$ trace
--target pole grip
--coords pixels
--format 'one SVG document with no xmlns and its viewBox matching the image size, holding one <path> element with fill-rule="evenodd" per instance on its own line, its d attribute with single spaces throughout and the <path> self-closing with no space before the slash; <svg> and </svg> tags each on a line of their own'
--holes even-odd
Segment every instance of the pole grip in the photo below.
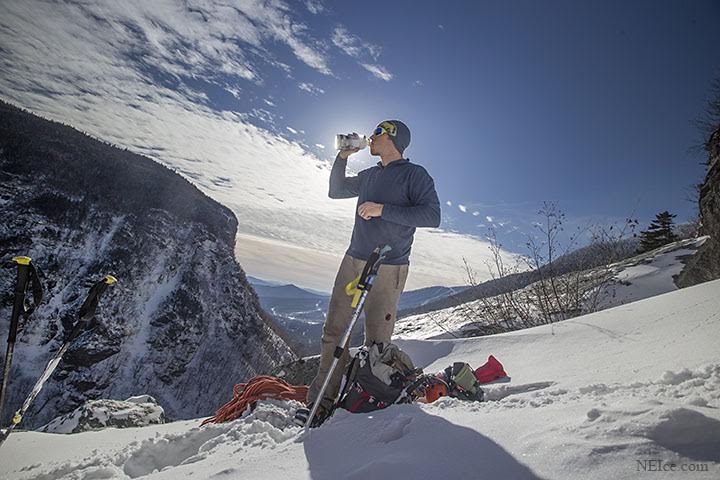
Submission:
<svg viewBox="0 0 720 480">
<path fill-rule="evenodd" d="M 10 329 L 8 335 L 8 343 L 13 343 L 16 341 L 19 318 L 24 309 L 25 296 L 29 278 L 30 268 L 30 264 L 23 264 L 19 263 L 16 278 L 15 293 L 10 325 Z"/>
</svg>

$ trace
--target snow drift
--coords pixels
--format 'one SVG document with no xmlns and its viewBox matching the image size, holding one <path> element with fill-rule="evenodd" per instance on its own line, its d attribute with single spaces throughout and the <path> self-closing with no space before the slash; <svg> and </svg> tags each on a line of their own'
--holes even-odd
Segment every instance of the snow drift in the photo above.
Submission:
<svg viewBox="0 0 720 480">
<path fill-rule="evenodd" d="M 469 403 L 447 398 L 428 405 L 402 405 L 369 414 L 351 414 L 342 410 L 303 440 L 287 420 L 295 405 L 290 402 L 267 402 L 235 422 L 198 428 L 199 420 L 120 430 L 113 429 L 69 435 L 23 432 L 12 435 L 0 452 L 0 476 L 11 479 L 106 478 L 133 478 L 174 479 L 192 475 L 198 478 L 321 479 L 352 478 L 573 478 L 719 478 L 720 461 L 720 355 L 717 346 L 720 330 L 720 281 L 714 281 L 562 322 L 494 336 L 453 340 L 400 340 L 401 345 L 427 372 L 438 371 L 454 361 L 467 361 L 474 366 L 482 364 L 491 352 L 501 360 L 512 377 L 512 384 L 489 385 L 487 403 Z M 230 397 L 217 399 L 218 406 Z"/>
</svg>

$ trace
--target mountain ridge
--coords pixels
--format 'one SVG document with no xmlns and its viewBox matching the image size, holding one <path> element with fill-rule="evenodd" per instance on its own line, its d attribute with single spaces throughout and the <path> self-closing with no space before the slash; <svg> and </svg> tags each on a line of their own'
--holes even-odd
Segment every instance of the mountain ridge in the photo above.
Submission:
<svg viewBox="0 0 720 480">
<path fill-rule="evenodd" d="M 17 342 L 5 419 L 30 389 L 78 309 L 89 282 L 105 274 L 114 274 L 120 281 L 97 309 L 102 328 L 70 350 L 27 416 L 27 426 L 36 426 L 93 398 L 123 399 L 141 391 L 151 393 L 163 406 L 171 419 L 213 414 L 216 400 L 243 379 L 272 370 L 278 364 L 295 356 L 265 312 L 233 253 L 237 220 L 232 212 L 197 189 L 191 182 L 153 160 L 101 142 L 66 125 L 43 119 L 0 101 L 0 215 L 13 220 L 0 226 L 0 258 L 28 254 L 40 269 L 46 296 Z M 0 276 L 0 291 L 12 293 L 14 276 Z M 10 318 L 8 297 L 0 303 L 0 318 Z M 0 337 L 6 332 L 7 322 L 0 322 Z"/>
</svg>

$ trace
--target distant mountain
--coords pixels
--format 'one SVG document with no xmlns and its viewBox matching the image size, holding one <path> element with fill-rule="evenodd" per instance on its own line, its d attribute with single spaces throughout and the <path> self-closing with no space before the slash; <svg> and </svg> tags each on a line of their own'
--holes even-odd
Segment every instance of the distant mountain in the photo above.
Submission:
<svg viewBox="0 0 720 480">
<path fill-rule="evenodd" d="M 421 307 L 429 303 L 442 299 L 451 295 L 456 295 L 470 287 L 467 286 L 449 287 L 441 286 L 433 286 L 405 292 L 401 296 L 398 306 L 398 311 L 403 310 Z"/>
<path fill-rule="evenodd" d="M 279 329 L 283 332 L 283 336 L 292 346 L 295 351 L 304 356 L 317 354 L 320 350 L 320 339 L 330 299 L 330 295 L 319 294 L 291 284 L 282 285 L 252 277 L 251 282 L 262 306 L 273 318 Z M 401 296 L 398 308 L 415 308 L 444 297 L 451 294 L 460 292 L 468 287 L 448 287 L 436 286 L 405 292 Z M 362 342 L 364 329 L 361 324 L 356 329 L 352 338 L 352 345 L 358 345 Z"/>
<path fill-rule="evenodd" d="M 319 295 L 300 288 L 291 284 L 286 285 L 272 286 L 253 285 L 257 294 L 260 298 L 287 299 L 305 299 L 316 300 L 330 298 L 326 295 Z"/>
<path fill-rule="evenodd" d="M 255 287 L 256 286 L 279 286 L 283 284 L 280 282 L 275 282 L 264 280 L 251 276 L 247 275 L 249 276 L 246 277 L 249 283 Z"/>
<path fill-rule="evenodd" d="M 10 413 L 16 409 L 62 341 L 66 328 L 83 300 L 90 282 L 110 273 L 119 279 L 118 285 L 104 297 L 97 313 L 103 327 L 68 352 L 22 424 L 26 427 L 38 426 L 93 399 L 105 398 L 122 400 L 137 394 L 150 394 L 159 401 L 170 418 L 192 418 L 212 414 L 220 399 L 226 398 L 235 383 L 269 371 L 295 357 L 288 346 L 277 334 L 233 255 L 237 221 L 232 212 L 208 197 L 177 173 L 147 158 L 103 143 L 67 126 L 37 117 L 0 101 L 0 237 L 0 260 L 19 255 L 29 255 L 40 269 L 46 296 L 17 342 L 3 426 L 7 424 Z M 6 339 L 14 277 L 10 270 L 0 275 L 0 338 Z"/>
</svg>

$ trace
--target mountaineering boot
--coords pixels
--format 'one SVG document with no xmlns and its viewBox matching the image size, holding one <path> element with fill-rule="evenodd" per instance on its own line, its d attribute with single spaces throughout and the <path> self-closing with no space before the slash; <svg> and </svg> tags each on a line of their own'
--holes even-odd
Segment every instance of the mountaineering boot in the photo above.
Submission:
<svg viewBox="0 0 720 480">
<path fill-rule="evenodd" d="M 318 408 L 310 427 L 311 429 L 319 426 L 327 420 L 331 415 L 331 410 L 321 405 Z M 306 408 L 298 408 L 293 419 L 293 423 L 303 428 L 307 424 L 310 413 L 310 409 Z"/>
</svg>

